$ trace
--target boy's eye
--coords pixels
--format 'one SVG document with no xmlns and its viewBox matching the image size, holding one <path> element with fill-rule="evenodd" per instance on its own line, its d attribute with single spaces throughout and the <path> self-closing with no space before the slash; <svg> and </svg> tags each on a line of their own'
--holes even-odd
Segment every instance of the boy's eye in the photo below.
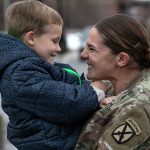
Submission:
<svg viewBox="0 0 150 150">
<path fill-rule="evenodd" d="M 53 42 L 55 43 L 59 43 L 60 40 L 58 39 L 54 39 Z"/>
<path fill-rule="evenodd" d="M 53 42 L 55 43 L 59 43 L 60 39 L 59 37 L 57 38 L 52 39 Z"/>
</svg>

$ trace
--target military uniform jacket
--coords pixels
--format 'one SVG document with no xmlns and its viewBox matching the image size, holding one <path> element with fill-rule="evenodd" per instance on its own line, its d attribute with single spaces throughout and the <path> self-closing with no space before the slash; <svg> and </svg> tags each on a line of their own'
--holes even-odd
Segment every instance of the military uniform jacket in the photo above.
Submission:
<svg viewBox="0 0 150 150">
<path fill-rule="evenodd" d="M 128 89 L 120 93 L 114 101 L 113 103 L 106 106 L 95 113 L 91 117 L 86 124 L 81 133 L 78 141 L 76 145 L 75 150 L 131 150 L 129 149 L 136 150 L 146 150 L 150 149 L 150 70 L 143 70 L 137 80 L 132 83 Z"/>
</svg>

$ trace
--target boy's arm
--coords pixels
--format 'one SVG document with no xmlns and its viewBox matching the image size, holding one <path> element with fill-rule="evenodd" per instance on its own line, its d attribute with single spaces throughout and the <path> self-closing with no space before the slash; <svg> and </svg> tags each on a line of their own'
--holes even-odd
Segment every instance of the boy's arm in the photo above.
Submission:
<svg viewBox="0 0 150 150">
<path fill-rule="evenodd" d="M 105 84 L 99 81 L 93 81 L 95 82 L 87 81 L 85 80 L 84 73 L 82 73 L 81 77 L 72 67 L 67 64 L 55 63 L 55 67 L 56 66 L 64 70 L 65 72 L 65 74 L 63 78 L 65 78 L 66 79 L 64 82 L 67 83 L 69 82 L 68 81 L 65 81 L 68 80 L 70 79 L 68 78 L 75 78 L 74 79 L 74 80 L 72 79 L 71 83 L 70 81 L 69 83 L 72 84 L 78 84 L 80 85 L 84 83 L 82 82 L 91 82 L 91 84 L 90 84 L 93 88 L 93 89 L 96 93 L 98 97 L 98 101 L 100 102 L 105 96 L 106 86 Z M 62 74 L 63 76 L 63 73 L 59 73 Z M 61 76 L 60 74 L 59 76 Z"/>
<path fill-rule="evenodd" d="M 68 64 L 60 63 L 56 62 L 55 61 L 54 66 L 56 66 L 60 68 L 68 68 L 72 70 L 77 71 L 75 69 Z"/>
<path fill-rule="evenodd" d="M 75 69 L 73 69 L 70 65 L 66 64 L 58 63 L 53 64 L 55 65 L 49 65 L 51 69 L 52 68 L 56 71 L 51 72 L 51 76 L 54 76 L 55 78 L 55 80 L 60 81 L 62 81 L 66 83 L 80 85 L 85 81 L 85 77 L 83 75 L 81 76 L 77 73 Z M 56 79 L 56 74 L 53 72 L 57 71 L 57 77 Z"/>
<path fill-rule="evenodd" d="M 26 67 L 20 68 L 19 72 L 14 75 L 12 80 L 16 83 L 15 84 L 21 85 L 17 90 L 16 88 L 17 93 L 14 94 L 17 94 L 13 101 L 16 106 L 37 116 L 38 117 L 45 119 L 47 121 L 59 123 L 64 123 L 69 124 L 76 123 L 82 120 L 97 109 L 99 104 L 98 103 L 97 96 L 93 89 L 88 82 L 86 82 L 81 85 L 71 85 L 62 81 L 55 81 L 53 77 L 36 66 L 26 65 Z M 21 73 L 23 75 L 20 77 Z"/>
</svg>

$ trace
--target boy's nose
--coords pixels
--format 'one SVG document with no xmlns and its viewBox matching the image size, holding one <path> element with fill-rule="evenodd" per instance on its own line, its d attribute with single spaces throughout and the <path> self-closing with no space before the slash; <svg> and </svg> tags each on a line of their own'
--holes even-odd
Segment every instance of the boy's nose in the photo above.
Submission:
<svg viewBox="0 0 150 150">
<path fill-rule="evenodd" d="M 56 46 L 58 47 L 56 48 L 57 52 L 61 52 L 61 47 L 60 46 Z"/>
</svg>

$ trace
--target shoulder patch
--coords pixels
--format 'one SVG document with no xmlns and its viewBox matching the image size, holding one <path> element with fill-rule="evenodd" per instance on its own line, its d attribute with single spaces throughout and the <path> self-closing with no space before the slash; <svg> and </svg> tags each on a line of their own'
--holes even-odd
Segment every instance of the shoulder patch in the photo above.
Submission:
<svg viewBox="0 0 150 150">
<path fill-rule="evenodd" d="M 128 122 L 135 132 L 136 135 L 139 135 L 141 132 L 141 130 L 138 125 L 132 118 L 128 118 L 126 121 Z"/>
<path fill-rule="evenodd" d="M 126 121 L 126 123 L 121 125 L 115 129 L 112 133 L 112 136 L 114 139 L 118 144 L 122 144 L 126 142 L 132 138 L 135 134 L 135 132 L 131 126 Z"/>
</svg>

